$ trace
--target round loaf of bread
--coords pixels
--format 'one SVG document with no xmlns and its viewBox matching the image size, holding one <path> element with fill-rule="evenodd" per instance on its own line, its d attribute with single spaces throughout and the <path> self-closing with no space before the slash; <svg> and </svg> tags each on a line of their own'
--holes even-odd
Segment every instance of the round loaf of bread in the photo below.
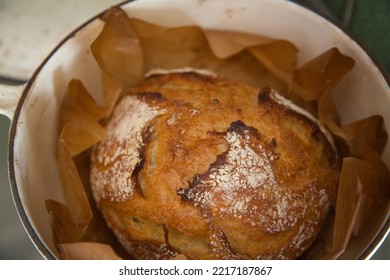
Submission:
<svg viewBox="0 0 390 280">
<path fill-rule="evenodd" d="M 335 198 L 340 166 L 340 162 L 331 137 L 315 118 L 269 88 L 258 89 L 217 75 L 193 71 L 153 73 L 121 99 L 106 125 L 107 137 L 93 148 L 91 159 L 91 187 L 98 207 L 108 225 L 129 253 L 139 259 L 171 259 L 180 253 L 189 259 L 294 259 L 299 257 L 314 241 Z"/>
</svg>

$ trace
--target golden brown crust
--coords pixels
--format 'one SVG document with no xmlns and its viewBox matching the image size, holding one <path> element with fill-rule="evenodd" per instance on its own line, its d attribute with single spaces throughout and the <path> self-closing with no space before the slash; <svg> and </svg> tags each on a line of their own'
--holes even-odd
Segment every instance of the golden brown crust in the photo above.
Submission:
<svg viewBox="0 0 390 280">
<path fill-rule="evenodd" d="M 326 215 L 329 205 L 334 202 L 339 170 L 339 161 L 330 138 L 316 120 L 294 107 L 270 89 L 259 90 L 224 78 L 192 73 L 173 73 L 164 75 L 153 75 L 131 91 L 119 104 L 107 126 L 108 138 L 95 146 L 91 160 L 91 181 L 95 199 L 107 222 L 124 246 L 137 258 L 168 259 L 183 253 L 188 259 L 290 259 L 299 257 L 313 242 Z"/>
</svg>

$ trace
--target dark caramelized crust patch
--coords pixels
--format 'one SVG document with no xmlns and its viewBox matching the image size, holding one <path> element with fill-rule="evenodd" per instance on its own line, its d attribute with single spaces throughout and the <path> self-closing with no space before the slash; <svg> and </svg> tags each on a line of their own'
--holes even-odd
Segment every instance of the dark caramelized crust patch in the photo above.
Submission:
<svg viewBox="0 0 390 280">
<path fill-rule="evenodd" d="M 166 98 L 159 92 L 142 92 L 137 94 L 138 99 L 139 99 L 145 102 L 152 103 L 158 103 L 166 101 Z"/>
<path fill-rule="evenodd" d="M 270 89 L 267 85 L 260 90 L 260 91 L 258 95 L 258 102 L 262 104 L 265 104 L 271 101 L 270 95 L 271 93 L 271 87 Z"/>
</svg>

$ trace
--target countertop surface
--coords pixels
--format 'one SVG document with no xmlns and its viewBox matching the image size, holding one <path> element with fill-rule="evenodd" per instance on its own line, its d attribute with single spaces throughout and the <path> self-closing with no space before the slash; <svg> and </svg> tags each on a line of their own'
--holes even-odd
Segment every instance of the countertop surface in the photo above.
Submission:
<svg viewBox="0 0 390 280">
<path fill-rule="evenodd" d="M 17 84 L 28 80 L 33 72 L 56 45 L 60 41 L 72 30 L 98 13 L 112 5 L 122 2 L 117 0 L 86 0 L 82 1 L 70 0 L 65 1 L 55 0 L 0 0 L 0 83 Z M 350 34 L 358 40 L 389 73 L 390 69 L 390 57 L 388 53 L 390 46 L 390 20 L 388 16 L 390 12 L 390 1 L 384 0 L 373 1 L 365 0 L 346 1 L 332 0 L 303 0 L 301 1 L 294 1 L 322 14 L 336 22 L 343 24 Z M 0 259 L 43 259 L 28 237 L 20 221 L 13 202 L 8 181 L 7 156 L 8 133 L 10 122 L 6 117 L 0 115 L 0 238 Z M 390 238 L 388 237 L 372 259 L 390 259 Z"/>
</svg>

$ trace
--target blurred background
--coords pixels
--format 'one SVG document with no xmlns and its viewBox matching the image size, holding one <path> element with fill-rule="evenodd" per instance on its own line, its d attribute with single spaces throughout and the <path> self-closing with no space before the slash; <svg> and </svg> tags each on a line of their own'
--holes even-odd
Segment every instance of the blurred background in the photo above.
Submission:
<svg viewBox="0 0 390 280">
<path fill-rule="evenodd" d="M 40 63 L 62 39 L 74 29 L 87 20 L 108 7 L 124 1 L 112 0 L 11 0 L 0 0 L 0 83 L 16 85 L 26 82 Z M 352 36 L 390 73 L 390 17 L 390 1 L 386 0 L 295 0 L 293 1 L 310 9 L 326 17 L 341 26 Z M 29 239 L 20 221 L 13 202 L 8 181 L 7 155 L 8 136 L 10 121 L 0 114 L 0 259 L 43 259 Z M 390 259 L 390 238 L 388 237 L 372 259 Z"/>
</svg>

